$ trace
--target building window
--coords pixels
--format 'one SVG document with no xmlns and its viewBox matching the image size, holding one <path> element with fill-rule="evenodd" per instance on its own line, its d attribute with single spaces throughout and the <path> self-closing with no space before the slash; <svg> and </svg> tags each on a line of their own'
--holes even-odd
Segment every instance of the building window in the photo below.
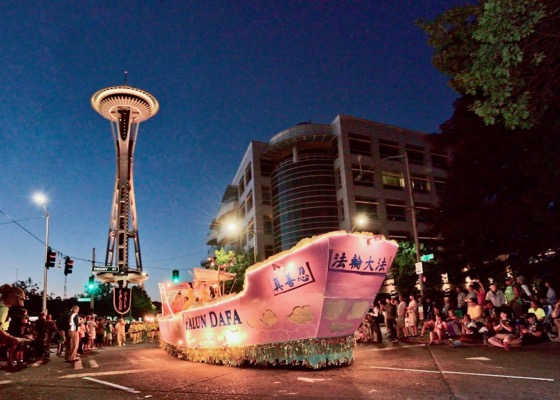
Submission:
<svg viewBox="0 0 560 400">
<path fill-rule="evenodd" d="M 403 202 L 392 200 L 386 200 L 386 211 L 388 220 L 401 221 L 406 221 L 406 204 Z"/>
<path fill-rule="evenodd" d="M 272 234 L 273 232 L 273 226 L 272 217 L 267 215 L 264 215 L 263 218 L 263 225 L 264 233 L 267 234 Z"/>
<path fill-rule="evenodd" d="M 342 199 L 341 198 L 338 202 L 338 207 L 339 221 L 343 221 L 345 220 L 344 205 L 344 200 Z"/>
<path fill-rule="evenodd" d="M 431 156 L 432 166 L 436 168 L 446 169 L 448 166 L 448 157 L 444 155 L 436 154 L 431 154 Z"/>
<path fill-rule="evenodd" d="M 268 258 L 274 255 L 274 249 L 272 245 L 265 245 L 264 249 L 265 253 L 265 258 Z"/>
<path fill-rule="evenodd" d="M 242 178 L 241 178 L 238 184 L 238 197 L 241 198 L 243 193 L 244 193 L 245 187 L 244 179 Z"/>
<path fill-rule="evenodd" d="M 416 220 L 419 222 L 429 222 L 430 220 L 430 216 L 432 208 L 433 207 L 429 204 L 421 203 L 416 202 L 415 204 Z"/>
<path fill-rule="evenodd" d="M 245 209 L 245 203 L 241 203 L 239 207 L 239 218 L 242 219 L 244 218 L 246 214 Z"/>
<path fill-rule="evenodd" d="M 247 214 L 253 207 L 253 198 L 252 191 L 250 191 L 247 196 L 246 200 Z"/>
<path fill-rule="evenodd" d="M 413 190 L 415 191 L 422 192 L 428 192 L 430 191 L 430 187 L 429 180 L 427 176 L 411 176 Z"/>
<path fill-rule="evenodd" d="M 255 227 L 254 219 L 251 219 L 247 227 L 245 234 L 243 235 L 246 240 L 246 242 L 249 242 L 254 236 L 256 234 Z"/>
<path fill-rule="evenodd" d="M 350 153 L 353 154 L 371 156 L 371 140 L 369 137 L 350 134 L 349 137 Z"/>
<path fill-rule="evenodd" d="M 378 219 L 378 201 L 375 199 L 363 197 L 356 196 L 355 200 L 356 214 L 365 215 L 371 220 Z"/>
<path fill-rule="evenodd" d="M 262 200 L 262 204 L 265 205 L 271 205 L 271 191 L 270 187 L 266 186 L 262 186 L 264 187 L 261 187 Z"/>
<path fill-rule="evenodd" d="M 252 176 L 252 166 L 253 165 L 249 164 L 246 169 L 245 174 L 245 182 L 248 187 L 250 180 L 251 182 Z"/>
<path fill-rule="evenodd" d="M 386 170 L 382 171 L 382 179 L 384 187 L 384 188 L 391 189 L 403 188 L 404 186 L 404 180 L 402 174 L 403 173 L 391 171 L 384 171 Z"/>
<path fill-rule="evenodd" d="M 417 146 L 407 145 L 406 149 L 406 153 L 409 161 L 412 164 L 423 165 L 424 163 L 424 149 L 420 147 Z"/>
<path fill-rule="evenodd" d="M 435 178 L 434 181 L 435 191 L 438 196 L 442 196 L 445 193 L 446 189 L 446 182 L 444 179 L 440 178 Z"/>
<path fill-rule="evenodd" d="M 378 141 L 379 145 L 379 154 L 381 159 L 389 157 L 399 156 L 399 144 L 396 142 L 388 140 L 383 139 L 379 139 Z"/>
<path fill-rule="evenodd" d="M 260 172 L 261 176 L 266 177 L 270 177 L 272 174 L 274 167 L 274 163 L 272 160 L 263 158 L 260 161 Z"/>
<path fill-rule="evenodd" d="M 361 169 L 359 164 L 352 164 L 352 170 L 353 180 L 355 185 L 368 186 L 374 186 L 374 172 L 371 167 L 362 165 Z"/>
<path fill-rule="evenodd" d="M 335 173 L 335 184 L 337 189 L 341 189 L 342 187 L 342 183 L 341 172 L 340 168 L 336 168 Z"/>
</svg>

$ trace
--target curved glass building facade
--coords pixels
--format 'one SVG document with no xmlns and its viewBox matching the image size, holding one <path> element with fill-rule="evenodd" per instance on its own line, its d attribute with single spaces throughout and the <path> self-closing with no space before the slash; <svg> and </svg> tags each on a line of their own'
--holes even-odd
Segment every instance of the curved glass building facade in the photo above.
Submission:
<svg viewBox="0 0 560 400">
<path fill-rule="evenodd" d="M 274 248 L 275 253 L 292 248 L 300 239 L 339 229 L 335 180 L 332 157 L 328 151 L 307 151 L 295 161 L 291 158 L 282 161 L 274 170 L 271 177 L 271 186 L 272 196 Z"/>
</svg>

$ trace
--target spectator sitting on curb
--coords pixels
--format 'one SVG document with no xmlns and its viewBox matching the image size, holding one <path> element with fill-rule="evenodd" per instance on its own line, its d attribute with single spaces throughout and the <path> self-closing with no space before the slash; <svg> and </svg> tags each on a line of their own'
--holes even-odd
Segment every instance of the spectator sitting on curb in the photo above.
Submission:
<svg viewBox="0 0 560 400">
<path fill-rule="evenodd" d="M 494 324 L 494 331 L 496 332 L 495 336 L 489 338 L 488 342 L 495 347 L 501 347 L 506 350 L 510 350 L 510 347 L 521 347 L 521 339 L 515 335 L 514 329 L 512 321 L 508 317 L 508 313 L 504 309 L 500 314 L 500 320 Z"/>
<path fill-rule="evenodd" d="M 531 313 L 526 316 L 527 322 L 527 326 L 521 328 L 521 335 L 522 345 L 541 344 L 545 339 L 542 323 L 537 320 L 535 314 Z"/>
<path fill-rule="evenodd" d="M 447 329 L 447 325 L 442 319 L 441 314 L 437 314 L 435 317 L 433 329 L 430 330 L 429 335 L 429 345 L 436 344 L 440 344 L 442 341 L 444 336 Z"/>
</svg>

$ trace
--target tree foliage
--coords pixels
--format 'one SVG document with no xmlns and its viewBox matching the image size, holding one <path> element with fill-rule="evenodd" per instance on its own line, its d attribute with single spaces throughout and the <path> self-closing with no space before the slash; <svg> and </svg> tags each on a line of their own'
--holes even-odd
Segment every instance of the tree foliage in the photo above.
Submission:
<svg viewBox="0 0 560 400">
<path fill-rule="evenodd" d="M 415 285 L 417 284 L 418 276 L 415 271 L 416 254 L 414 244 L 409 242 L 400 242 L 398 251 L 392 264 L 390 272 L 394 280 L 394 284 L 399 292 L 400 293 L 411 293 L 415 291 Z"/>
<path fill-rule="evenodd" d="M 471 107 L 489 126 L 501 122 L 509 129 L 536 127 L 543 116 L 552 108 L 557 110 L 559 101 L 560 65 L 560 0 L 480 0 L 478 4 L 454 7 L 430 22 L 420 21 L 420 26 L 428 35 L 429 44 L 435 49 L 433 64 L 443 73 L 451 76 L 451 86 L 461 94 L 475 96 Z"/>
<path fill-rule="evenodd" d="M 230 250 L 228 251 L 222 248 L 215 252 L 215 263 L 211 265 L 213 269 L 217 269 L 217 265 L 223 266 L 230 265 L 227 269 L 227 272 L 235 273 L 237 276 L 235 281 L 227 281 L 225 287 L 226 288 L 225 293 L 235 293 L 240 292 L 243 288 L 246 270 L 253 264 L 253 253 L 240 252 L 236 253 Z"/>
<path fill-rule="evenodd" d="M 390 270 L 390 275 L 393 279 L 398 292 L 405 295 L 414 294 L 419 290 L 417 286 L 419 277 L 416 273 L 415 263 L 417 262 L 416 255 L 416 250 L 414 242 L 406 241 L 401 241 L 394 261 Z M 439 290 L 441 283 L 441 275 L 444 271 L 436 261 L 424 263 L 424 270 L 423 275 L 425 279 L 423 282 L 424 290 L 424 294 L 430 294 L 430 292 Z M 420 254 L 428 254 L 435 251 L 429 248 L 420 243 Z"/>
<path fill-rule="evenodd" d="M 560 54 L 560 0 L 481 0 L 476 4 L 451 9 L 430 22 L 420 22 L 434 50 L 433 64 L 442 72 L 452 77 L 450 83 L 462 96 L 455 102 L 453 117 L 441 126 L 441 134 L 431 136 L 434 144 L 451 150 L 448 185 L 434 219 L 437 230 L 443 234 L 445 246 L 438 256 L 441 267 L 450 271 L 459 271 L 471 277 L 502 277 L 506 267 L 528 275 L 536 272 L 536 268 L 551 263 L 549 254 L 560 254 L 560 209 L 560 169 L 556 158 L 560 151 L 560 104 L 559 100 Z"/>
</svg>

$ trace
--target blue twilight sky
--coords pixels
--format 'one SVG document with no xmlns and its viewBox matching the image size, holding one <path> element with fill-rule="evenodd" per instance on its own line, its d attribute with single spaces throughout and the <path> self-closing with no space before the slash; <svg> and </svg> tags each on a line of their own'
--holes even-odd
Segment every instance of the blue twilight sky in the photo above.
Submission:
<svg viewBox="0 0 560 400">
<path fill-rule="evenodd" d="M 124 83 L 124 70 L 128 71 L 128 83 L 152 93 L 160 103 L 160 113 L 141 125 L 134 159 L 134 178 L 144 271 L 151 275 L 146 287 L 153 299 L 158 300 L 157 282 L 169 279 L 173 268 L 179 268 L 183 277 L 207 255 L 206 236 L 226 185 L 230 183 L 250 141 L 267 141 L 277 133 L 302 121 L 330 124 L 339 113 L 432 133 L 451 115 L 455 94 L 431 64 L 432 51 L 414 20 L 434 17 L 461 0 L 271 1 L 1 1 L 0 8 L 0 255 L 1 284 L 29 278 L 43 287 L 45 221 L 42 208 L 31 202 L 32 193 L 43 190 L 49 199 L 51 247 L 76 259 L 73 274 L 67 277 L 68 297 L 82 292 L 91 268 L 92 249 L 96 248 L 96 260 L 104 262 L 115 174 L 115 152 L 109 122 L 92 110 L 89 99 L 98 89 Z M 63 296 L 64 277 L 62 269 L 49 270 L 48 292 Z M 10 221 L 4 214 L 19 222 L 27 231 Z"/>
</svg>

